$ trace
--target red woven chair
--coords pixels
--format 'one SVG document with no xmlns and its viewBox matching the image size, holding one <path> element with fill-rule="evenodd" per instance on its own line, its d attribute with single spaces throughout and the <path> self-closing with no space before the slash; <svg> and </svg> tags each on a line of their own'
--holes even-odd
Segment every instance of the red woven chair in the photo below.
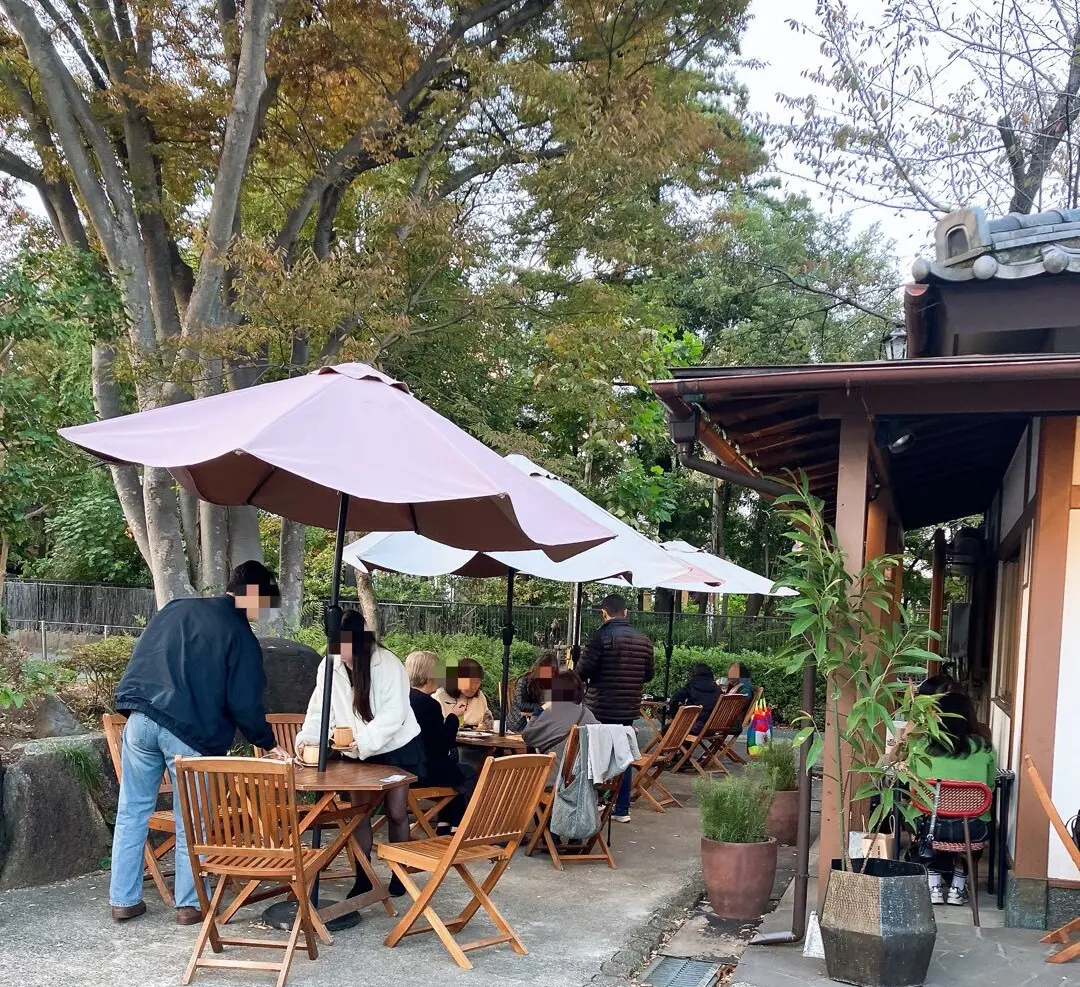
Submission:
<svg viewBox="0 0 1080 987">
<path fill-rule="evenodd" d="M 989 839 L 972 842 L 970 835 L 970 820 L 978 818 L 990 810 L 993 800 L 993 793 L 989 787 L 980 782 L 943 780 L 935 783 L 940 786 L 937 814 L 939 820 L 962 819 L 965 839 L 963 843 L 933 840 L 932 847 L 936 852 L 965 853 L 967 864 L 969 897 L 975 928 L 980 926 L 978 903 L 978 873 L 973 854 L 977 850 L 983 850 L 989 845 Z M 920 812 L 930 815 L 934 809 L 922 804 L 916 797 L 913 802 Z"/>
</svg>

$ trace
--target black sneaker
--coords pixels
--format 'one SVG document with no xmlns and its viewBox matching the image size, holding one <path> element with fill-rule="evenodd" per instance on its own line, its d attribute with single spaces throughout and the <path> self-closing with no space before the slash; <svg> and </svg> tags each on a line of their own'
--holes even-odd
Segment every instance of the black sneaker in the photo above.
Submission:
<svg viewBox="0 0 1080 987">
<path fill-rule="evenodd" d="M 367 874 L 362 871 L 358 872 L 353 886 L 347 897 L 350 898 L 359 896 L 371 891 L 373 886 Z"/>
<path fill-rule="evenodd" d="M 407 895 L 407 890 L 396 874 L 391 877 L 388 887 L 388 890 L 391 897 L 401 897 Z"/>
</svg>

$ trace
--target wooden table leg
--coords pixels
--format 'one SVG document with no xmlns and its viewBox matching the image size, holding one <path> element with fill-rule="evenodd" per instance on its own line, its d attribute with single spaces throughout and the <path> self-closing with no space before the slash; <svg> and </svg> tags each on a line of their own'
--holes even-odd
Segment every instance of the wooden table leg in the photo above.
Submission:
<svg viewBox="0 0 1080 987">
<path fill-rule="evenodd" d="M 373 904 L 382 902 L 389 916 L 395 917 L 397 913 L 391 901 L 388 888 L 379 878 L 355 838 L 354 831 L 364 820 L 370 818 L 384 799 L 380 797 L 368 802 L 355 806 L 356 811 L 343 826 L 343 832 L 347 832 L 347 838 L 359 865 L 370 880 L 373 889 L 365 893 L 318 909 L 318 914 L 322 921 L 328 923 L 344 915 L 359 911 Z"/>
</svg>

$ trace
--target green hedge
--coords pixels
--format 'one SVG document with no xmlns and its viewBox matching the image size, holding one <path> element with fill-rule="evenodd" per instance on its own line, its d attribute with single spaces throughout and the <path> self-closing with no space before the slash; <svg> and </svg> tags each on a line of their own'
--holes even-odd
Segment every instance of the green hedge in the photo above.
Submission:
<svg viewBox="0 0 1080 987">
<path fill-rule="evenodd" d="M 688 679 L 691 666 L 697 662 L 704 662 L 719 676 L 726 674 L 730 664 L 739 660 L 747 666 L 755 684 L 764 686 L 767 699 L 779 724 L 790 724 L 801 712 L 801 677 L 788 675 L 776 657 L 755 652 L 729 652 L 719 649 L 679 646 L 674 649 L 671 665 L 670 683 L 672 692 Z M 502 643 L 496 638 L 480 636 L 390 633 L 384 637 L 383 644 L 403 659 L 413 650 L 432 650 L 444 661 L 466 657 L 475 658 L 485 670 L 484 691 L 494 708 L 501 673 Z M 511 650 L 511 678 L 529 669 L 540 650 L 525 641 L 514 641 Z M 645 690 L 657 696 L 664 692 L 664 667 L 663 648 L 656 648 L 656 674 Z M 819 683 L 818 710 L 823 704 L 823 686 Z"/>
<path fill-rule="evenodd" d="M 673 652 L 670 679 L 672 692 L 688 680 L 691 666 L 699 661 L 708 665 L 717 677 L 725 675 L 731 663 L 741 662 L 748 667 L 753 683 L 764 687 L 766 699 L 772 709 L 775 722 L 779 724 L 791 724 L 801 713 L 802 675 L 789 675 L 775 656 L 750 651 L 731 653 L 718 649 L 687 646 L 676 646 Z M 657 695 L 663 695 L 664 676 L 662 648 L 657 648 L 657 674 L 647 687 L 647 691 Z M 819 714 L 824 709 L 824 683 L 819 681 L 816 707 Z"/>
</svg>

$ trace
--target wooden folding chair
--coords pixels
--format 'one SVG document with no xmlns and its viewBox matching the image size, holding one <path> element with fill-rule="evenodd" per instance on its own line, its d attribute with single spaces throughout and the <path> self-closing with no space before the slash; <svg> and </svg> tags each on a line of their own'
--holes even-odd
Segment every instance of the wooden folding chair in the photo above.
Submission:
<svg viewBox="0 0 1080 987">
<path fill-rule="evenodd" d="M 310 887 L 318 873 L 340 849 L 342 840 L 332 841 L 323 849 L 306 848 L 302 843 L 298 819 L 293 764 L 248 758 L 178 758 L 176 762 L 177 784 L 183 818 L 189 834 L 189 853 L 204 919 L 182 982 L 188 985 L 199 968 L 262 970 L 278 973 L 277 987 L 284 986 L 301 932 L 309 958 L 317 959 L 317 936 L 329 944 L 330 938 L 310 903 Z M 226 888 L 233 879 L 287 884 L 299 907 L 287 942 L 259 939 L 223 939 L 219 933 L 217 912 Z M 242 960 L 202 958 L 208 942 L 214 953 L 222 953 L 227 946 L 285 950 L 281 963 Z M 208 895 L 205 881 L 215 875 L 219 880 L 211 900 Z"/>
<path fill-rule="evenodd" d="M 378 846 L 378 856 L 387 862 L 414 902 L 386 939 L 386 946 L 395 947 L 405 936 L 434 931 L 460 968 L 472 969 L 466 953 L 485 946 L 508 943 L 519 956 L 528 953 L 517 935 L 489 898 L 521 842 L 545 784 L 555 755 L 525 755 L 487 759 L 459 828 L 453 836 Z M 472 894 L 470 901 L 454 919 L 444 923 L 432 905 L 432 899 L 451 869 L 456 870 Z M 453 935 L 463 930 L 482 906 L 501 934 L 466 944 L 459 944 Z M 484 861 L 494 864 L 481 885 L 470 872 L 467 865 Z M 423 889 L 419 888 L 410 874 L 418 870 L 431 875 Z M 427 923 L 414 928 L 423 916 Z"/>
<path fill-rule="evenodd" d="M 446 786 L 414 786 L 409 788 L 408 799 L 408 810 L 412 815 L 414 820 L 410 829 L 410 836 L 414 839 L 437 836 L 438 814 L 451 803 L 458 794 L 457 790 Z M 373 832 L 378 833 L 386 823 L 387 817 L 382 813 L 372 821 Z"/>
<path fill-rule="evenodd" d="M 635 772 L 631 796 L 632 801 L 644 796 L 657 812 L 666 812 L 665 806 L 672 805 L 681 808 L 681 804 L 659 780 L 663 771 L 673 766 L 682 755 L 683 743 L 702 709 L 699 705 L 680 708 L 666 730 L 661 741 L 649 752 L 634 762 L 632 766 Z M 653 794 L 653 789 L 658 790 L 659 796 Z"/>
<path fill-rule="evenodd" d="M 740 695 L 725 695 L 719 697 L 700 731 L 694 732 L 692 726 L 682 745 L 683 754 L 673 770 L 681 771 L 689 764 L 703 777 L 708 777 L 707 765 L 714 759 L 722 756 L 722 751 L 741 736 L 742 726 L 748 706 L 748 698 Z M 721 760 L 719 769 L 728 772 Z M 701 758 L 695 756 L 700 748 Z"/>
<path fill-rule="evenodd" d="M 1029 754 L 1024 757 L 1024 766 L 1040 803 L 1052 826 L 1065 847 L 1075 866 L 1080 870 L 1080 852 L 1073 840 L 1055 807 L 1043 781 Z M 1047 957 L 1047 962 L 1058 964 L 1067 962 L 1080 955 L 1080 941 L 1072 942 L 1071 935 L 1080 931 L 1080 915 L 1064 925 L 1046 935 L 1039 941 L 1045 944 L 1057 944 L 1063 947 Z"/>
<path fill-rule="evenodd" d="M 253 880 L 243 887 L 221 913 L 219 924 L 228 924 L 241 908 L 277 897 L 288 892 L 288 885 L 259 889 L 260 882 Z M 296 739 L 304 723 L 305 715 L 301 713 L 266 714 L 266 721 L 271 727 L 276 745 L 291 753 L 296 752 Z M 345 880 L 353 877 L 356 872 L 356 855 L 350 841 L 340 849 L 347 855 L 347 863 L 344 869 L 324 872 L 321 876 L 324 881 Z M 336 812 L 344 807 L 339 797 L 326 815 L 326 828 L 337 828 Z M 253 749 L 256 757 L 262 758 L 271 752 L 255 746 Z"/>
<path fill-rule="evenodd" d="M 144 847 L 145 879 L 152 879 L 166 905 L 174 908 L 174 899 L 164 878 L 175 876 L 173 871 L 162 871 L 160 862 L 164 856 L 175 848 L 176 836 L 176 821 L 172 807 L 154 811 L 150 816 L 149 831 L 166 834 L 166 838 L 155 847 L 148 837 Z M 105 714 L 102 718 L 103 728 L 117 780 L 122 783 L 122 737 L 127 718 L 120 714 Z M 173 790 L 169 773 L 165 770 L 159 789 L 159 795 L 167 795 L 172 798 Z"/>
<path fill-rule="evenodd" d="M 298 734 L 303 725 L 305 715 L 301 713 L 266 714 L 266 721 L 270 726 L 273 733 L 276 745 L 292 754 L 296 753 L 295 742 Z M 264 757 L 270 752 L 254 746 L 255 757 Z"/>
<path fill-rule="evenodd" d="M 557 844 L 549 827 L 551 814 L 554 803 L 554 788 L 546 788 L 541 795 L 535 813 L 535 829 L 525 849 L 525 855 L 532 856 L 542 840 L 556 870 L 563 870 L 563 863 L 592 862 L 606 862 L 611 869 L 617 868 L 604 834 L 614 807 L 615 798 L 623 776 L 620 774 L 597 787 L 599 818 L 599 829 L 590 839 L 573 844 Z M 568 735 L 563 763 L 562 776 L 566 784 L 573 780 L 579 749 L 579 727 L 573 726 Z"/>
</svg>

